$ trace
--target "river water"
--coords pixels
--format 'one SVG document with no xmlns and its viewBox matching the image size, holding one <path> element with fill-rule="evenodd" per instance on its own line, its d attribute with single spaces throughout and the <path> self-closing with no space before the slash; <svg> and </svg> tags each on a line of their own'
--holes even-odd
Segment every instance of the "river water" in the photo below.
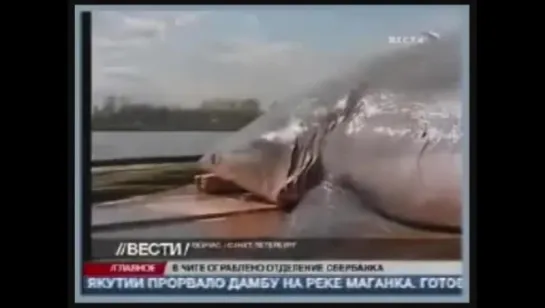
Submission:
<svg viewBox="0 0 545 308">
<path fill-rule="evenodd" d="M 223 138 L 232 134 L 232 132 L 93 132 L 92 137 L 92 160 L 128 158 L 197 155 L 202 154 L 213 146 Z"/>
</svg>

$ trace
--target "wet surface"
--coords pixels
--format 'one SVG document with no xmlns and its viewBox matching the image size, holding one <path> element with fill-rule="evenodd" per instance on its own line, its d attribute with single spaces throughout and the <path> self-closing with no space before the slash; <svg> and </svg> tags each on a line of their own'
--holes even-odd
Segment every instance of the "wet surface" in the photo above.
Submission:
<svg viewBox="0 0 545 308">
<path fill-rule="evenodd" d="M 142 238 L 147 237 L 178 238 L 203 237 L 230 238 L 280 237 L 317 238 L 330 237 L 367 238 L 450 238 L 454 235 L 418 230 L 390 221 L 365 208 L 352 193 L 333 187 L 322 185 L 307 194 L 301 203 L 290 213 L 273 210 L 274 206 L 269 204 L 232 198 L 211 196 L 197 196 L 191 188 L 186 188 L 153 197 L 130 202 L 113 203 L 109 205 L 95 206 L 93 218 L 94 237 L 104 237 Z M 135 228 L 124 224 L 135 220 L 149 220 L 153 222 L 148 225 Z M 103 232 L 96 226 L 112 224 L 116 227 Z M 229 215 L 225 216 L 207 217 L 207 214 Z M 188 221 L 188 219 L 196 216 L 204 218 Z M 184 221 L 169 220 L 174 217 Z M 266 210 L 266 212 L 252 212 L 252 211 Z"/>
<path fill-rule="evenodd" d="M 168 210 L 174 208 L 166 202 L 162 204 L 158 200 L 169 200 L 169 198 L 154 198 L 150 200 L 135 202 L 131 205 L 111 205 L 103 207 L 113 207 L 126 208 L 116 214 L 121 218 L 121 213 L 130 213 L 129 207 L 141 208 L 132 212 L 141 214 L 151 208 L 160 213 L 148 217 L 162 215 L 164 219 L 147 224 L 138 226 L 122 224 L 110 229 L 95 230 L 92 236 L 96 239 L 159 239 L 209 238 L 224 239 L 280 238 L 302 239 L 306 238 L 325 239 L 343 238 L 366 239 L 361 246 L 356 247 L 352 244 L 334 248 L 352 252 L 360 250 L 367 257 L 391 259 L 399 258 L 424 259 L 461 259 L 461 243 L 459 235 L 425 231 L 408 227 L 386 219 L 365 208 L 354 194 L 335 187 L 321 185 L 306 195 L 303 201 L 290 213 L 271 210 L 260 212 L 233 214 L 229 216 L 193 220 L 167 219 L 178 214 Z M 211 198 L 217 210 L 221 209 L 221 203 Z M 231 203 L 232 210 L 236 207 L 235 203 Z M 193 204 L 193 211 L 198 212 L 195 208 L 197 204 Z M 179 204 L 180 209 L 188 205 Z M 318 252 L 309 252 L 310 256 Z M 205 205 L 200 211 L 205 212 Z M 123 218 L 128 221 L 131 216 Z M 180 194 L 179 190 L 173 195 Z M 244 205 L 247 211 L 248 205 Z M 133 217 L 132 219 L 145 217 Z"/>
<path fill-rule="evenodd" d="M 122 238 L 127 239 L 132 238 L 136 239 L 157 238 L 173 239 L 186 238 L 206 238 L 210 237 L 223 238 L 250 238 L 270 236 L 278 232 L 286 218 L 281 212 L 265 212 L 263 213 L 242 214 L 234 216 L 215 218 L 189 222 L 180 222 L 160 223 L 141 227 L 102 231 L 97 231 L 93 233 L 93 238 Z"/>
<path fill-rule="evenodd" d="M 92 230 L 126 228 L 133 225 L 142 226 L 152 224 L 183 221 L 212 218 L 228 215 L 275 209 L 274 205 L 252 200 L 244 195 L 221 196 L 207 195 L 197 192 L 193 185 L 174 190 L 152 195 L 132 198 L 115 202 L 111 202 L 94 205 L 92 213 Z"/>
</svg>

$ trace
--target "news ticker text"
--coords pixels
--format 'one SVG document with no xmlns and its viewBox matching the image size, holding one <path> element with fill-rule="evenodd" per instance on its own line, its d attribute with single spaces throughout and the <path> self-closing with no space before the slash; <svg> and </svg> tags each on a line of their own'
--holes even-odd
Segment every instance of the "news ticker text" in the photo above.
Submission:
<svg viewBox="0 0 545 308">
<path fill-rule="evenodd" d="M 461 255 L 461 243 L 459 239 L 337 239 L 305 239 L 297 240 L 283 239 L 227 240 L 223 239 L 189 240 L 123 240 L 93 239 L 91 249 L 93 259 L 141 259 L 167 260 L 174 259 L 246 259 L 250 257 L 254 259 L 270 260 L 317 259 L 393 259 L 402 260 L 411 259 L 415 251 L 419 251 L 419 258 L 423 256 L 422 251 L 430 251 L 430 256 L 433 255 L 433 259 L 459 259 Z M 437 252 L 442 252 L 438 256 Z"/>
<path fill-rule="evenodd" d="M 192 275 L 228 275 L 251 274 L 297 275 L 352 274 L 381 275 L 385 274 L 392 275 L 460 275 L 463 271 L 462 262 L 458 261 L 347 261 L 286 261 L 282 260 L 272 261 L 230 261 L 178 261 L 137 263 L 133 262 L 121 263 L 98 262 L 84 263 L 84 275 L 101 276 L 116 276 L 149 275 L 153 276 Z"/>
<path fill-rule="evenodd" d="M 177 261 L 154 263 L 86 263 L 83 269 L 83 291 L 88 294 L 184 294 L 188 295 L 269 294 L 355 294 L 400 295 L 409 294 L 432 295 L 454 295 L 461 294 L 463 287 L 461 262 L 440 262 L 397 261 L 384 262 L 380 261 L 366 262 L 342 261 L 279 261 L 223 261 L 205 262 L 189 261 L 185 262 Z"/>
<path fill-rule="evenodd" d="M 221 276 L 199 277 L 86 277 L 84 279 L 84 293 L 91 294 L 146 294 L 211 295 L 246 294 L 277 294 L 281 295 L 296 294 L 353 294 L 402 295 L 414 294 L 427 295 L 462 295 L 463 283 L 461 276 L 327 276 L 292 276 L 288 277 L 276 276 Z"/>
</svg>

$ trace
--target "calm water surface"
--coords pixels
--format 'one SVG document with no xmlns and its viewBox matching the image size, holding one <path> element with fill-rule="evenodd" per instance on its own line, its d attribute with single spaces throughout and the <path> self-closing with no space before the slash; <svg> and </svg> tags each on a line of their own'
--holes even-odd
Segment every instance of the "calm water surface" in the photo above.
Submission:
<svg viewBox="0 0 545 308">
<path fill-rule="evenodd" d="M 93 132 L 92 137 L 92 160 L 144 157 L 173 156 L 196 155 L 202 154 L 213 146 L 223 138 L 232 134 L 232 132 Z"/>
</svg>

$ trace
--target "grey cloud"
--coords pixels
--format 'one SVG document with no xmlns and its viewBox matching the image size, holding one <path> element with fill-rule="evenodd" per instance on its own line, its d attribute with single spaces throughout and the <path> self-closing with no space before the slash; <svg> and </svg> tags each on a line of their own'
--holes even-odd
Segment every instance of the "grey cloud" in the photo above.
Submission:
<svg viewBox="0 0 545 308">
<path fill-rule="evenodd" d="M 185 11 L 187 12 L 182 12 L 178 13 L 174 20 L 174 25 L 180 27 L 182 27 L 192 25 L 197 23 L 200 21 L 205 17 L 211 13 L 212 12 L 206 11 Z"/>
<path fill-rule="evenodd" d="M 146 17 L 138 17 L 126 15 L 119 13 L 110 12 L 106 17 L 101 18 L 97 18 L 98 24 L 93 30 L 94 34 L 93 41 L 93 48 L 112 49 L 121 49 L 126 48 L 141 47 L 146 45 L 151 41 L 158 38 L 164 38 L 167 27 L 166 20 Z M 117 17 L 115 20 L 113 17 Z"/>
<path fill-rule="evenodd" d="M 298 46 L 296 44 L 289 42 L 262 42 L 250 40 L 233 41 L 229 44 L 224 45 L 223 52 L 218 52 L 215 58 L 216 61 L 227 63 L 248 64 L 252 65 L 275 64 L 277 65 L 285 63 L 290 60 L 290 57 L 294 56 L 297 51 Z"/>
<path fill-rule="evenodd" d="M 119 49 L 135 47 L 143 46 L 147 44 L 150 37 L 146 38 L 142 36 L 142 37 L 131 35 L 126 36 L 110 37 L 98 37 L 94 38 L 92 43 L 94 48 L 113 49 Z"/>
<path fill-rule="evenodd" d="M 198 31 L 220 27 L 222 22 L 211 18 L 210 25 L 199 27 L 194 26 L 209 17 L 210 12 L 185 11 L 181 12 L 146 12 L 142 14 L 117 14 L 106 23 L 98 26 L 94 43 L 93 65 L 97 68 L 93 71 L 94 89 L 102 91 L 122 91 L 139 97 L 144 96 L 152 102 L 194 105 L 204 99 L 216 97 L 255 97 L 267 103 L 291 95 L 295 92 L 315 85 L 320 81 L 344 71 L 369 51 L 368 43 L 347 52 L 352 54 L 332 54 L 307 48 L 295 42 L 267 41 L 259 30 L 259 20 L 252 15 L 237 11 L 241 25 L 228 37 L 217 39 L 204 35 L 200 37 Z M 433 24 L 442 20 L 431 20 L 421 30 L 438 30 Z M 455 19 L 445 15 L 443 24 L 453 24 Z M 159 38 L 164 38 L 164 44 L 149 44 Z M 186 33 L 191 40 L 185 41 Z M 117 58 L 113 57 L 114 52 L 118 54 Z"/>
<path fill-rule="evenodd" d="M 134 80 L 137 79 L 141 79 L 143 76 L 141 72 L 138 68 L 131 66 L 107 66 L 102 68 L 101 73 L 109 77 L 114 77 L 118 78 Z"/>
<path fill-rule="evenodd" d="M 150 18 L 135 17 L 129 16 L 123 16 L 123 26 L 121 36 L 124 38 L 149 38 L 147 39 L 156 38 L 164 38 L 165 32 L 167 29 L 167 23 L 165 20 Z"/>
</svg>

